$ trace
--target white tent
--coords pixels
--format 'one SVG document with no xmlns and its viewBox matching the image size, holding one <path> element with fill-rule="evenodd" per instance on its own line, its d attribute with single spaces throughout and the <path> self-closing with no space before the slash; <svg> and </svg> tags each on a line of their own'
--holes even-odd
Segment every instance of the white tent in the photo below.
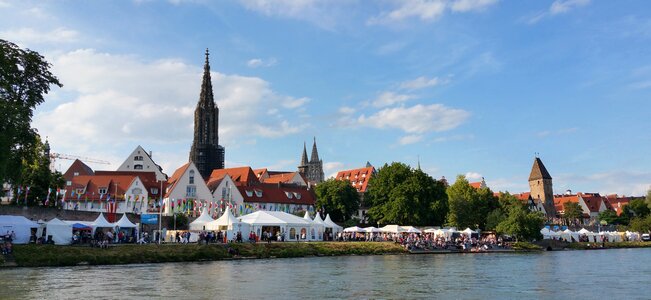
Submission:
<svg viewBox="0 0 651 300">
<path fill-rule="evenodd" d="M 312 218 L 309 216 L 309 212 L 307 211 L 306 210 L 304 217 L 303 217 L 304 219 L 309 221 L 312 222 Z"/>
<path fill-rule="evenodd" d="M 236 224 L 240 222 L 235 218 L 230 209 L 227 209 L 219 218 L 206 224 L 206 230 L 233 230 L 234 228 L 234 224 Z"/>
<path fill-rule="evenodd" d="M 462 233 L 467 235 L 470 236 L 473 234 L 479 233 L 476 231 L 471 230 L 473 229 L 467 228 L 466 229 L 462 231 Z"/>
<path fill-rule="evenodd" d="M 91 223 L 91 227 L 93 227 L 93 229 L 100 228 L 111 228 L 115 226 L 113 223 L 108 222 L 104 216 L 103 217 L 103 213 L 99 213 L 101 214 L 96 218 L 96 220 Z"/>
<path fill-rule="evenodd" d="M 123 214 L 122 218 L 117 222 L 116 221 L 115 225 L 121 228 L 136 228 L 137 226 L 137 225 L 133 223 L 127 218 L 126 214 Z"/>
<path fill-rule="evenodd" d="M 257 211 L 253 213 L 239 217 L 238 220 L 249 225 L 255 232 L 257 236 L 261 236 L 262 232 L 262 227 L 279 227 L 282 234 L 285 235 L 286 240 L 295 240 L 305 234 L 305 239 L 309 239 L 308 231 L 312 228 L 313 224 L 309 221 L 303 218 L 280 211 Z"/>
<path fill-rule="evenodd" d="M 438 233 L 436 232 L 441 230 L 440 229 L 428 228 L 429 229 L 425 229 L 424 232 L 427 233 Z"/>
<path fill-rule="evenodd" d="M 540 232 L 543 236 L 543 239 L 549 239 L 551 238 L 550 234 L 550 230 L 547 228 L 545 227 L 541 229 Z"/>
<path fill-rule="evenodd" d="M 343 230 L 343 228 L 332 221 L 329 214 L 327 214 L 325 219 L 324 222 L 328 228 L 332 228 L 333 232 L 334 234 Z"/>
<path fill-rule="evenodd" d="M 379 229 L 375 227 L 371 227 L 373 226 L 364 228 L 363 227 L 364 231 L 364 232 L 369 233 L 379 233 L 383 232 Z"/>
<path fill-rule="evenodd" d="M 399 226 L 397 225 L 386 225 L 386 226 L 379 228 L 383 231 L 382 232 L 394 233 L 398 233 L 405 232 L 405 230 Z"/>
<path fill-rule="evenodd" d="M 46 223 L 46 233 L 48 236 L 52 236 L 52 239 L 56 245 L 67 245 L 71 243 L 72 237 L 72 224 L 69 224 L 56 218 L 55 218 Z"/>
<path fill-rule="evenodd" d="M 354 227 L 349 227 L 344 229 L 343 231 L 346 232 L 365 232 L 365 230 L 366 229 L 362 228 L 356 226 L 352 226 Z"/>
<path fill-rule="evenodd" d="M 0 215 L 0 235 L 4 235 L 13 231 L 16 237 L 13 239 L 13 243 L 18 244 L 25 244 L 29 242 L 31 235 L 31 229 L 39 227 L 38 223 L 32 221 L 22 216 L 4 215 Z"/>
<path fill-rule="evenodd" d="M 592 233 L 592 232 L 584 228 L 583 228 L 577 232 L 580 234 L 585 234 Z"/>
<path fill-rule="evenodd" d="M 421 230 L 418 229 L 414 227 L 410 227 L 412 228 L 407 228 L 409 229 L 405 232 L 410 233 L 422 233 Z"/>
<path fill-rule="evenodd" d="M 323 240 L 323 235 L 325 231 L 326 224 L 325 223 L 321 218 L 319 213 L 317 212 L 315 215 L 313 222 L 313 231 L 316 231 L 316 235 L 317 239 L 322 240 Z"/>
<path fill-rule="evenodd" d="M 191 230 L 205 230 L 207 222 L 208 223 L 214 221 L 214 220 L 209 214 L 206 207 L 202 211 L 202 212 L 198 218 L 189 224 L 190 231 Z"/>
</svg>

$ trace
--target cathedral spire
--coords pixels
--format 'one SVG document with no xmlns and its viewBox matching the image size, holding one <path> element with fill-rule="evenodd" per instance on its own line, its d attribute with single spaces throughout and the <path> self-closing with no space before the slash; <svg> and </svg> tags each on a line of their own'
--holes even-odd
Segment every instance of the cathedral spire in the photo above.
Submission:
<svg viewBox="0 0 651 300">
<path fill-rule="evenodd" d="M 307 166 L 308 164 L 306 148 L 306 144 L 304 141 L 304 148 L 301 159 L 300 166 Z"/>
<path fill-rule="evenodd" d="M 209 56 L 209 51 L 206 47 L 204 70 L 201 88 L 199 106 L 206 107 L 215 107 L 213 93 L 210 73 Z"/>
<path fill-rule="evenodd" d="M 317 149 L 316 140 L 314 136 L 314 140 L 311 154 L 310 161 L 311 162 L 318 162 L 319 160 L 319 158 Z"/>
</svg>

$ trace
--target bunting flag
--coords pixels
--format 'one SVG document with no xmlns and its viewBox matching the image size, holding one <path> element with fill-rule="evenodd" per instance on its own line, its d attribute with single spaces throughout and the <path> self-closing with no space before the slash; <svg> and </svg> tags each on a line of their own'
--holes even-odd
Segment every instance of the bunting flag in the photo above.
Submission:
<svg viewBox="0 0 651 300">
<path fill-rule="evenodd" d="M 27 198 L 30 190 L 30 186 L 29 185 L 26 189 L 25 198 L 25 205 L 27 205 Z"/>
<path fill-rule="evenodd" d="M 49 198 L 52 191 L 52 189 L 48 187 L 48 192 L 46 197 L 45 206 L 48 206 L 49 202 Z"/>
<path fill-rule="evenodd" d="M 61 192 L 62 196 L 63 194 L 62 199 L 62 203 L 65 203 L 65 198 L 67 190 L 65 189 L 64 188 Z"/>
</svg>

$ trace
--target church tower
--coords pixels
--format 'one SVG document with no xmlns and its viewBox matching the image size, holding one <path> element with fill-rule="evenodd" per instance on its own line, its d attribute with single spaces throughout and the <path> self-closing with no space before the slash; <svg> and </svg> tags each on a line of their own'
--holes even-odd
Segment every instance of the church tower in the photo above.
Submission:
<svg viewBox="0 0 651 300">
<path fill-rule="evenodd" d="M 205 58 L 204 71 L 199 100 L 194 115 L 194 138 L 189 157 L 189 160 L 195 164 L 203 178 L 208 178 L 213 169 L 224 169 L 225 148 L 218 144 L 218 130 L 219 110 L 214 101 L 210 72 L 208 48 L 206 49 Z"/>
<path fill-rule="evenodd" d="M 556 213 L 554 203 L 552 182 L 552 178 L 539 157 L 535 157 L 529 179 L 530 191 L 532 199 L 537 199 L 543 203 L 548 217 L 554 217 Z"/>
<path fill-rule="evenodd" d="M 318 152 L 316 144 L 315 138 L 309 162 L 307 159 L 307 154 L 305 142 L 301 160 L 301 162 L 298 168 L 299 173 L 305 177 L 309 183 L 316 184 L 320 183 L 324 181 L 323 162 L 319 159 Z"/>
</svg>

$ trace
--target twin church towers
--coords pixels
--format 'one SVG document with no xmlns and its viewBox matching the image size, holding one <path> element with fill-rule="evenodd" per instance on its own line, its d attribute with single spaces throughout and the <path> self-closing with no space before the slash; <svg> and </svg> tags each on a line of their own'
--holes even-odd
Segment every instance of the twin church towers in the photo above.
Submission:
<svg viewBox="0 0 651 300">
<path fill-rule="evenodd" d="M 225 148 L 219 144 L 219 137 L 218 133 L 219 125 L 219 109 L 215 103 L 212 86 L 209 61 L 209 52 L 206 48 L 204 69 L 199 100 L 194 115 L 194 137 L 189 156 L 189 160 L 193 162 L 196 166 L 203 178 L 208 178 L 214 169 L 223 169 L 225 166 Z M 299 172 L 309 181 L 315 183 L 323 182 L 323 176 L 322 160 L 319 159 L 315 141 L 313 146 L 311 159 L 307 162 L 307 156 L 305 146 L 299 167 Z"/>
</svg>

